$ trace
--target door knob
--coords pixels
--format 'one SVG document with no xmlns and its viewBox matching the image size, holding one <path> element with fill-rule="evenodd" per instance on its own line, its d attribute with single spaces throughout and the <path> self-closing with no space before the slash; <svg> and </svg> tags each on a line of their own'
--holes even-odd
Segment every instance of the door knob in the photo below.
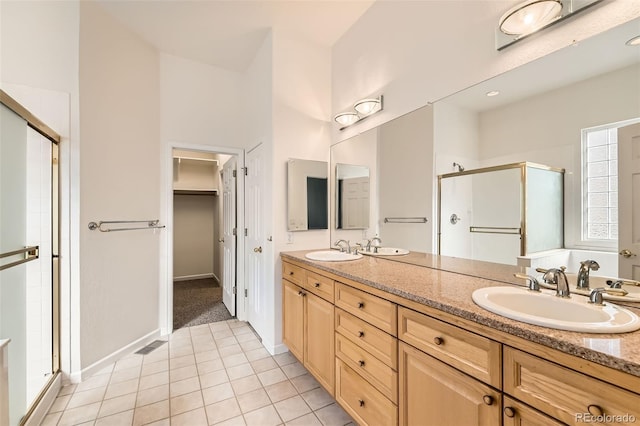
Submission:
<svg viewBox="0 0 640 426">
<path fill-rule="evenodd" d="M 221 243 L 224 243 L 224 238 L 220 238 L 217 240 Z"/>
<path fill-rule="evenodd" d="M 257 253 L 262 253 L 262 247 L 260 246 L 261 247 L 257 247 L 252 250 Z"/>
<path fill-rule="evenodd" d="M 628 249 L 624 249 L 620 251 L 619 254 L 626 258 L 635 257 L 636 255 L 636 254 L 632 252 Z"/>
</svg>

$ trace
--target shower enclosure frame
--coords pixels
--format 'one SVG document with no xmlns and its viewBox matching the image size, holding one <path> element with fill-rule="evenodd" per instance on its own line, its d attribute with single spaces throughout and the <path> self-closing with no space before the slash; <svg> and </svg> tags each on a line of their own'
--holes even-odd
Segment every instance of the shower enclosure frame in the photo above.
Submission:
<svg viewBox="0 0 640 426">
<path fill-rule="evenodd" d="M 0 89 L 0 102 L 27 122 L 27 126 L 33 129 L 52 143 L 51 150 L 51 219 L 52 289 L 52 357 L 51 376 L 35 398 L 28 407 L 27 411 L 21 419 L 20 425 L 25 424 L 36 409 L 47 392 L 58 378 L 61 373 L 60 348 L 60 265 L 59 261 L 60 247 L 60 213 L 59 146 L 61 139 L 60 135 L 39 119 L 32 113 L 5 92 Z"/>
</svg>

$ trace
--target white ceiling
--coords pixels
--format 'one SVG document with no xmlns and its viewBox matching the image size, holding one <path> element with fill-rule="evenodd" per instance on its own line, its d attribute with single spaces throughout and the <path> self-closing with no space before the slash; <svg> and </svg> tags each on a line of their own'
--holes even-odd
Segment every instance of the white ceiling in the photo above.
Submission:
<svg viewBox="0 0 640 426">
<path fill-rule="evenodd" d="M 330 47 L 350 28 L 371 5 L 374 0 L 327 1 L 307 0 L 275 1 L 271 0 L 201 0 L 197 1 L 179 0 L 94 0 L 122 23 L 158 49 L 163 52 L 234 71 L 244 71 L 254 58 L 270 29 L 282 31 L 321 46 Z"/>
</svg>

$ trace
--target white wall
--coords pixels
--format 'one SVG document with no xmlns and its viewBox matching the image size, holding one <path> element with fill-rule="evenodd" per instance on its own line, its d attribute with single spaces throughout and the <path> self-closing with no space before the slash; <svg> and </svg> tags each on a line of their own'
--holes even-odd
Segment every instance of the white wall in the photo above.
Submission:
<svg viewBox="0 0 640 426">
<path fill-rule="evenodd" d="M 612 1 L 602 2 L 577 16 L 507 48 L 500 52 L 495 50 L 494 31 L 500 15 L 514 3 L 509 0 L 489 1 L 467 0 L 453 1 L 436 0 L 416 2 L 375 2 L 346 34 L 334 45 L 332 53 L 332 109 L 334 114 L 350 108 L 357 99 L 381 93 L 385 95 L 385 110 L 367 120 L 340 133 L 334 124 L 333 139 L 343 140 L 452 93 L 564 47 L 634 18 L 640 16 L 640 3 L 633 1 Z"/>
<path fill-rule="evenodd" d="M 181 195 L 175 194 L 174 201 L 173 241 L 174 242 L 173 269 L 174 280 L 178 278 L 191 279 L 210 277 L 214 274 L 214 263 L 215 249 L 218 244 L 214 237 L 214 230 L 218 223 L 217 210 L 217 202 L 219 197 L 212 195 Z"/>
<path fill-rule="evenodd" d="M 80 8 L 80 93 L 82 150 L 81 155 L 80 271 L 81 283 L 80 303 L 82 367 L 86 368 L 103 358 L 158 329 L 159 240 L 161 231 L 140 231 L 105 233 L 87 230 L 88 221 L 111 220 L 143 220 L 159 218 L 160 158 L 160 90 L 159 57 L 155 50 L 116 21 L 93 2 L 82 2 Z"/>
<path fill-rule="evenodd" d="M 79 184 L 79 65 L 78 37 L 79 33 L 79 1 L 58 2 L 40 1 L 18 2 L 1 1 L 0 6 L 0 82 L 2 88 L 60 134 L 60 177 L 62 182 L 60 202 L 61 228 L 61 252 L 60 263 L 61 285 L 62 369 L 67 372 L 80 368 L 79 345 L 79 323 L 76 319 L 79 311 Z"/>
</svg>

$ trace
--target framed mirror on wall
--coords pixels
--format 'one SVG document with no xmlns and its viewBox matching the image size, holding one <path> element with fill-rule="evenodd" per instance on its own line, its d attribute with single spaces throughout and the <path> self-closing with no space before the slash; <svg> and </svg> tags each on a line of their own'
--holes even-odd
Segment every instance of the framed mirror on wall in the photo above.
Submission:
<svg viewBox="0 0 640 426">
<path fill-rule="evenodd" d="M 327 162 L 297 159 L 289 159 L 287 163 L 287 227 L 288 231 L 299 231 L 328 229 L 328 179 Z"/>
</svg>

